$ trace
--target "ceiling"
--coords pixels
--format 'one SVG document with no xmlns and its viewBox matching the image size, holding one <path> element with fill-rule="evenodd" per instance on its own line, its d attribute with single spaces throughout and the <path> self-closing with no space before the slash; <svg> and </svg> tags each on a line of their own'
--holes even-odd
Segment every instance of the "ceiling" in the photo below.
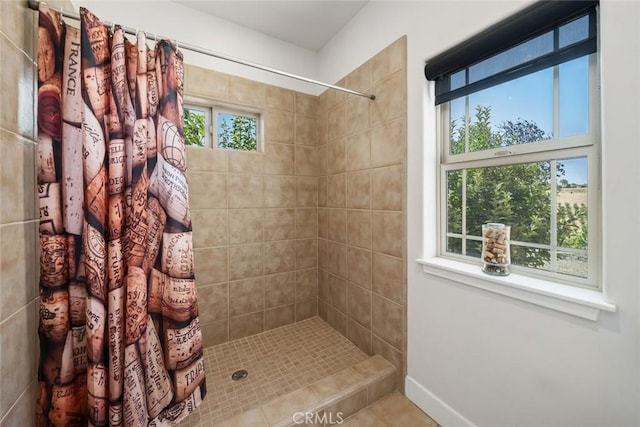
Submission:
<svg viewBox="0 0 640 427">
<path fill-rule="evenodd" d="M 363 8 L 368 1 L 359 1 L 355 0 L 337 1 L 328 0 L 324 1 L 313 0 L 277 1 L 213 1 L 191 0 L 173 0 L 176 2 L 205 13 L 215 16 L 273 37 L 313 51 L 318 51 Z"/>
</svg>

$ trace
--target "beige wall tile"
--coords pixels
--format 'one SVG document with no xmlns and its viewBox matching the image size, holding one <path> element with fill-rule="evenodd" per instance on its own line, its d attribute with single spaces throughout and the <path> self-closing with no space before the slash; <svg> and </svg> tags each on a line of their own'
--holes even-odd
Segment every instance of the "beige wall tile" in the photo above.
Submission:
<svg viewBox="0 0 640 427">
<path fill-rule="evenodd" d="M 329 89 L 326 91 L 327 95 L 327 100 L 326 105 L 327 111 L 331 111 L 333 109 L 337 106 L 344 103 L 346 99 L 346 93 L 344 92 L 333 89 Z M 338 82 L 337 85 L 343 85 L 344 83 Z"/>
<path fill-rule="evenodd" d="M 342 138 L 346 136 L 345 131 L 346 127 L 345 120 L 345 106 L 344 104 L 337 107 L 329 110 L 328 115 L 328 142 L 330 143 L 338 139 Z"/>
<path fill-rule="evenodd" d="M 348 319 L 347 328 L 347 338 L 352 342 L 359 348 L 368 355 L 372 355 L 372 334 L 370 329 L 364 327 L 352 319 Z"/>
<path fill-rule="evenodd" d="M 265 276 L 265 308 L 269 308 L 286 304 L 294 303 L 295 299 L 296 273 L 292 271 L 289 272 Z"/>
<path fill-rule="evenodd" d="M 281 208 L 288 207 L 294 207 L 296 200 L 296 181 L 295 177 L 283 176 L 264 176 L 264 207 L 277 207 Z"/>
<path fill-rule="evenodd" d="M 374 211 L 372 214 L 372 246 L 373 250 L 397 257 L 402 257 L 403 253 L 403 222 L 404 214 L 401 212 L 394 212 Z"/>
<path fill-rule="evenodd" d="M 231 317 L 229 320 L 229 339 L 232 340 L 263 332 L 264 328 L 264 312 L 262 311 L 236 317 Z"/>
<path fill-rule="evenodd" d="M 35 101 L 34 80 L 37 76 L 36 66 L 31 59 L 22 53 L 16 46 L 3 36 L 0 40 L 0 64 L 2 64 L 2 79 L 0 79 L 0 90 L 3 100 L 12 100 L 12 107 L 0 109 L 0 128 L 7 130 L 32 140 L 35 140 Z"/>
<path fill-rule="evenodd" d="M 353 173 L 347 174 L 347 187 L 346 200 L 347 208 L 354 209 L 370 209 L 371 205 L 370 201 L 371 191 L 370 171 L 365 171 L 363 172 Z"/>
<path fill-rule="evenodd" d="M 199 286 L 224 282 L 228 281 L 228 273 L 227 269 L 228 261 L 228 247 L 212 247 L 210 248 L 198 248 L 194 249 L 194 259 L 196 282 Z"/>
<path fill-rule="evenodd" d="M 39 219 L 39 209 L 36 173 L 36 144 L 0 129 L 0 158 L 2 162 L 0 169 L 0 191 L 3 199 L 0 205 L 0 223 L 4 224 L 27 220 Z M 2 108 L 5 110 L 10 108 Z"/>
<path fill-rule="evenodd" d="M 275 109 L 268 109 L 264 114 L 264 124 L 266 141 L 267 140 L 292 144 L 294 142 L 295 116 L 293 112 Z"/>
<path fill-rule="evenodd" d="M 401 164 L 404 160 L 405 146 L 406 148 L 405 137 L 405 123 L 404 119 L 399 119 L 381 126 L 373 128 L 371 135 L 371 166 L 376 167 L 398 164 Z"/>
<path fill-rule="evenodd" d="M 327 188 L 327 202 L 328 207 L 337 208 L 346 208 L 346 178 L 345 174 L 340 174 L 338 175 L 332 175 L 328 177 Z"/>
<path fill-rule="evenodd" d="M 223 150 L 223 149 L 186 146 L 187 166 L 189 172 L 199 171 L 210 172 L 228 172 L 228 158 L 229 150 Z"/>
<path fill-rule="evenodd" d="M 265 103 L 264 84 L 254 81 L 234 76 L 229 76 L 229 92 L 228 99 L 232 102 L 244 105 L 256 107 L 264 107 Z"/>
<path fill-rule="evenodd" d="M 28 426 L 32 425 L 36 408 L 36 402 L 39 390 L 38 381 L 34 379 L 20 396 L 14 405 L 0 422 L 0 427 Z M 7 2 L 5 3 L 20 4 L 23 2 Z"/>
<path fill-rule="evenodd" d="M 228 178 L 226 174 L 203 172 L 190 172 L 188 175 L 190 210 L 198 210 L 222 208 L 227 208 L 227 182 Z"/>
<path fill-rule="evenodd" d="M 235 244 L 263 242 L 263 216 L 264 211 L 261 209 L 231 209 L 229 212 L 229 244 Z"/>
<path fill-rule="evenodd" d="M 322 269 L 318 269 L 318 297 L 324 301 L 328 301 L 328 272 Z"/>
<path fill-rule="evenodd" d="M 327 154 L 328 158 L 327 161 L 327 173 L 330 175 L 343 172 L 345 171 L 346 156 L 345 147 L 345 138 L 339 138 L 328 144 Z"/>
<path fill-rule="evenodd" d="M 264 241 L 285 240 L 295 238 L 295 209 L 264 209 Z"/>
<path fill-rule="evenodd" d="M 318 237 L 326 239 L 328 236 L 329 209 L 323 208 L 318 208 Z"/>
<path fill-rule="evenodd" d="M 264 310 L 264 279 L 260 277 L 255 278 L 229 282 L 229 316 L 233 317 L 240 315 L 254 312 Z"/>
<path fill-rule="evenodd" d="M 317 300 L 315 298 L 307 301 L 297 302 L 295 305 L 295 320 L 296 322 L 307 319 L 313 317 L 317 315 Z"/>
<path fill-rule="evenodd" d="M 300 114 L 296 114 L 295 133 L 295 143 L 298 145 L 317 147 L 317 120 L 315 117 L 311 117 Z"/>
<path fill-rule="evenodd" d="M 327 186 L 328 181 L 326 176 L 325 176 L 318 179 L 318 207 L 327 207 L 327 191 L 328 184 Z"/>
<path fill-rule="evenodd" d="M 377 101 L 373 101 L 367 98 L 356 96 L 357 97 L 352 97 L 347 101 L 346 108 L 346 115 L 345 119 L 346 123 L 346 129 L 345 133 L 347 137 L 368 130 L 370 127 L 370 112 L 371 104 Z"/>
<path fill-rule="evenodd" d="M 0 324 L 0 347 L 3 351 L 0 355 L 0 373 L 2 380 L 2 393 L 0 393 L 0 419 L 4 416 L 12 405 L 36 377 L 38 347 L 36 343 L 37 317 L 38 312 L 36 300 L 33 301 L 19 310 Z"/>
<path fill-rule="evenodd" d="M 395 374 L 389 374 L 388 376 L 381 379 L 368 386 L 367 390 L 368 392 L 368 401 L 370 405 L 380 399 L 390 394 L 396 389 L 395 384 Z"/>
<path fill-rule="evenodd" d="M 346 170 L 350 171 L 367 169 L 371 167 L 371 131 L 366 131 L 361 133 L 353 135 L 347 138 L 346 147 Z"/>
<path fill-rule="evenodd" d="M 210 322 L 216 320 L 224 319 L 228 318 L 229 314 L 228 306 L 229 302 L 228 283 L 222 283 L 218 284 L 202 286 L 198 287 L 198 305 L 200 321 L 204 323 Z"/>
<path fill-rule="evenodd" d="M 404 358 L 403 353 L 374 334 L 372 338 L 372 349 L 374 354 L 378 354 L 380 355 L 393 364 L 396 369 L 396 389 L 402 392 L 404 389 L 405 372 L 404 365 Z"/>
<path fill-rule="evenodd" d="M 318 316 L 326 322 L 328 322 L 328 304 L 324 301 L 319 299 L 318 302 Z"/>
<path fill-rule="evenodd" d="M 385 78 L 397 71 L 405 69 L 406 59 L 406 36 L 403 36 L 387 47 L 371 59 L 371 77 L 374 82 Z"/>
<path fill-rule="evenodd" d="M 324 239 L 318 239 L 318 267 L 323 268 L 328 270 L 329 266 L 328 255 L 328 241 Z"/>
<path fill-rule="evenodd" d="M 371 212 L 368 210 L 347 210 L 347 244 L 357 246 L 364 248 L 369 249 L 371 248 Z"/>
<path fill-rule="evenodd" d="M 347 270 L 348 280 L 365 288 L 371 288 L 372 276 L 372 255 L 370 251 L 350 246 L 347 249 Z"/>
<path fill-rule="evenodd" d="M 301 270 L 296 271 L 296 281 L 295 298 L 297 302 L 311 299 L 317 297 L 318 293 L 317 291 L 318 283 L 318 273 L 316 268 L 311 268 L 313 269 Z"/>
<path fill-rule="evenodd" d="M 205 347 L 208 347 L 220 344 L 229 341 L 229 318 L 219 320 L 202 324 L 201 327 L 202 329 L 203 343 Z"/>
<path fill-rule="evenodd" d="M 262 275 L 264 271 L 263 266 L 263 243 L 258 243 L 256 244 L 250 244 L 234 246 L 229 246 L 229 280 L 236 280 L 254 277 Z"/>
<path fill-rule="evenodd" d="M 296 207 L 317 207 L 318 199 L 318 178 L 314 177 L 296 177 L 296 200 L 297 198 Z"/>
<path fill-rule="evenodd" d="M 212 209 L 210 210 L 191 210 L 191 215 L 193 231 L 193 246 L 196 248 L 228 245 L 228 211 L 225 209 Z"/>
<path fill-rule="evenodd" d="M 294 146 L 287 144 L 278 143 L 270 141 L 267 141 L 265 147 L 264 173 L 270 175 L 293 175 L 294 171 Z"/>
<path fill-rule="evenodd" d="M 254 174 L 264 174 L 264 161 L 265 155 L 260 152 L 248 152 L 236 150 L 229 150 L 228 154 L 229 160 L 229 173 Z"/>
<path fill-rule="evenodd" d="M 278 307 L 265 310 L 265 330 L 268 330 L 282 326 L 295 322 L 295 305 L 293 304 Z"/>
<path fill-rule="evenodd" d="M 329 209 L 328 239 L 334 241 L 344 243 L 347 241 L 347 211 L 344 209 Z"/>
<path fill-rule="evenodd" d="M 347 319 L 346 314 L 338 311 L 330 305 L 326 305 L 326 317 L 327 317 L 326 321 L 335 329 L 340 333 L 346 337 L 346 323 Z"/>
<path fill-rule="evenodd" d="M 371 295 L 371 291 L 352 284 L 347 284 L 347 315 L 358 322 L 363 326 L 370 329 L 371 327 L 371 316 L 372 308 L 371 303 L 372 299 Z"/>
<path fill-rule="evenodd" d="M 318 232 L 318 209 L 314 208 L 296 208 L 296 238 L 316 237 Z"/>
<path fill-rule="evenodd" d="M 287 241 L 265 242 L 265 274 L 271 274 L 295 270 L 296 254 L 296 240 L 285 240 Z"/>
<path fill-rule="evenodd" d="M 298 92 L 295 92 L 295 112 L 301 114 L 313 117 L 317 117 L 318 111 L 318 98 L 319 97 Z"/>
<path fill-rule="evenodd" d="M 373 294 L 372 299 L 372 332 L 376 335 L 383 339 L 397 349 L 402 349 L 403 333 L 403 314 L 402 306 L 391 301 Z"/>
<path fill-rule="evenodd" d="M 387 78 L 373 84 L 373 91 L 376 95 L 376 100 L 371 105 L 371 121 L 373 126 L 384 123 L 400 118 L 405 114 L 406 104 L 405 75 L 403 71 L 398 71 Z"/>
<path fill-rule="evenodd" d="M 338 420 L 341 420 L 351 416 L 367 406 L 367 390 L 362 390 L 346 398 L 341 400 L 325 409 L 325 418 L 328 420 L 333 420 L 336 422 L 332 425 L 339 425 L 343 422 L 338 423 Z M 337 418 L 339 414 L 341 418 Z"/>
<path fill-rule="evenodd" d="M 18 222 L 11 224 L 0 225 L 0 268 L 0 322 L 4 320 L 38 296 L 38 274 L 39 270 L 38 239 L 38 221 Z"/>
<path fill-rule="evenodd" d="M 319 166 L 319 176 L 322 177 L 327 175 L 328 169 L 328 146 L 326 144 L 319 147 L 317 153 L 318 160 Z"/>
<path fill-rule="evenodd" d="M 377 253 L 373 253 L 373 284 L 372 288 L 374 292 L 398 303 L 403 303 L 402 298 L 403 278 L 403 264 L 402 259 L 388 256 Z"/>
<path fill-rule="evenodd" d="M 333 307 L 343 313 L 346 313 L 347 293 L 346 281 L 342 278 L 329 273 L 328 278 L 328 303 Z"/>
<path fill-rule="evenodd" d="M 263 175 L 239 175 L 231 174 L 229 177 L 229 208 L 238 208 L 263 207 Z"/>
<path fill-rule="evenodd" d="M 399 211 L 403 210 L 403 195 L 404 167 L 400 165 L 396 166 L 377 169 L 371 172 L 371 184 L 372 198 L 371 205 L 372 209 L 381 210 L 390 210 Z"/>
<path fill-rule="evenodd" d="M 265 102 L 267 108 L 276 108 L 285 110 L 290 111 L 294 111 L 294 102 L 295 92 L 291 90 L 275 86 L 269 85 L 265 85 Z"/>
<path fill-rule="evenodd" d="M 228 100 L 229 80 L 229 75 L 211 70 L 195 66 L 189 64 L 185 64 L 184 81 L 184 90 L 186 94 L 196 96 L 212 98 L 223 100 Z"/>
<path fill-rule="evenodd" d="M 345 84 L 347 88 L 355 90 L 360 91 L 366 92 L 370 90 L 371 84 L 371 72 L 370 61 L 367 61 L 359 67 L 347 75 L 345 79 Z M 356 96 L 349 96 L 347 102 L 352 99 L 356 98 Z"/>
<path fill-rule="evenodd" d="M 296 240 L 296 269 L 309 268 L 317 266 L 317 239 L 315 238 L 310 239 Z"/>
<path fill-rule="evenodd" d="M 299 176 L 310 176 L 317 177 L 319 174 L 319 161 L 317 154 L 317 148 L 313 147 L 297 146 L 295 148 L 295 174 Z"/>
<path fill-rule="evenodd" d="M 2 14 L 0 14 L 0 31 L 16 45 L 23 49 L 29 57 L 36 60 L 37 54 L 37 32 L 31 31 L 37 27 L 38 15 L 28 8 L 26 3 L 22 2 L 2 2 Z"/>
<path fill-rule="evenodd" d="M 328 241 L 327 246 L 327 258 L 328 262 L 327 269 L 330 273 L 336 274 L 346 279 L 346 245 L 339 243 Z"/>
</svg>

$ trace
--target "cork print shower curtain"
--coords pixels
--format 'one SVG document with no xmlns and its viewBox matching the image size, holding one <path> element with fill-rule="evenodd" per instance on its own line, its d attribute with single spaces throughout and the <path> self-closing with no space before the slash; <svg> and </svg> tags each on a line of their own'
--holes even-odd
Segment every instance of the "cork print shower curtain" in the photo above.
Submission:
<svg viewBox="0 0 640 427">
<path fill-rule="evenodd" d="M 38 160 L 37 169 L 40 205 L 40 342 L 39 393 L 36 412 L 37 426 L 167 426 L 176 424 L 196 408 L 206 394 L 201 328 L 198 316 L 182 123 L 183 55 L 168 41 L 158 42 L 153 49 L 148 47 L 143 32 L 131 43 L 118 26 L 110 29 L 86 9 L 82 9 L 80 29 L 65 25 L 58 13 L 42 6 L 39 15 L 38 78 Z"/>
</svg>

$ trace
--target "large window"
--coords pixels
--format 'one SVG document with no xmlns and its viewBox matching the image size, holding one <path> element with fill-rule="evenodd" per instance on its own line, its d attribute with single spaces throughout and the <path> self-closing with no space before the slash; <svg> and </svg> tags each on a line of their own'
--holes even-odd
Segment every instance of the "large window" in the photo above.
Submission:
<svg viewBox="0 0 640 427">
<path fill-rule="evenodd" d="M 508 43 L 499 50 L 439 75 L 435 80 L 439 119 L 438 124 L 440 142 L 440 256 L 475 262 L 480 262 L 482 223 L 501 222 L 511 226 L 511 261 L 515 272 L 587 287 L 599 287 L 599 263 L 599 148 L 600 144 L 597 33 L 596 11 L 594 2 L 583 2 L 586 6 L 569 16 L 558 14 L 552 26 L 542 25 L 540 30 L 515 43 Z"/>
<path fill-rule="evenodd" d="M 216 147 L 222 149 L 228 149 L 244 151 L 260 151 L 261 130 L 261 116 L 259 112 L 251 110 L 245 110 L 238 107 L 230 107 L 214 105 L 210 106 L 193 104 L 184 104 L 184 131 L 186 144 L 204 147 Z"/>
</svg>

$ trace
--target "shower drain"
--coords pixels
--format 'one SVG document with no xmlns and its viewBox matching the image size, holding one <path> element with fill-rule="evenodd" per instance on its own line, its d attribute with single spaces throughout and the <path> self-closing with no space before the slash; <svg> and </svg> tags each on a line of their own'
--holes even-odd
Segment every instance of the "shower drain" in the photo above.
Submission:
<svg viewBox="0 0 640 427">
<path fill-rule="evenodd" d="M 248 371 L 246 370 L 236 370 L 231 376 L 232 380 L 236 381 L 240 381 L 248 377 Z"/>
</svg>

